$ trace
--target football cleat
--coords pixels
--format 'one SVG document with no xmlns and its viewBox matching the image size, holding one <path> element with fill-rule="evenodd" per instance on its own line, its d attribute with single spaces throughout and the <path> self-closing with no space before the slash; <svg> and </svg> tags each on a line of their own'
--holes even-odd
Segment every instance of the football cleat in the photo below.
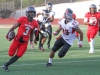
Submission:
<svg viewBox="0 0 100 75">
<path fill-rule="evenodd" d="M 10 71 L 8 70 L 8 66 L 6 66 L 5 63 L 2 67 L 6 72 Z"/>
<path fill-rule="evenodd" d="M 31 41 L 30 44 L 31 49 L 34 49 L 34 45 Z"/>
<path fill-rule="evenodd" d="M 45 66 L 47 67 L 52 66 L 52 64 L 48 62 L 47 63 Z"/>
<path fill-rule="evenodd" d="M 50 44 L 47 44 L 48 48 L 49 50 L 50 48 Z"/>
<path fill-rule="evenodd" d="M 82 46 L 82 44 L 78 44 L 78 47 L 81 48 Z"/>
<path fill-rule="evenodd" d="M 40 50 L 44 52 L 45 50 L 44 51 L 43 47 L 39 47 Z"/>
<path fill-rule="evenodd" d="M 93 54 L 94 52 L 95 51 L 90 49 L 89 54 Z"/>
</svg>

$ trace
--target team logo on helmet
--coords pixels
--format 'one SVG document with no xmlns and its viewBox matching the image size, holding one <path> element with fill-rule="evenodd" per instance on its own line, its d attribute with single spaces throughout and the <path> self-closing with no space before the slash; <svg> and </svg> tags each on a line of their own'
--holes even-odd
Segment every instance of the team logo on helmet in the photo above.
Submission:
<svg viewBox="0 0 100 75">
<path fill-rule="evenodd" d="M 73 16 L 72 13 L 73 15 L 73 11 L 69 8 L 67 8 L 64 14 L 64 17 L 67 21 L 71 21 Z"/>
</svg>

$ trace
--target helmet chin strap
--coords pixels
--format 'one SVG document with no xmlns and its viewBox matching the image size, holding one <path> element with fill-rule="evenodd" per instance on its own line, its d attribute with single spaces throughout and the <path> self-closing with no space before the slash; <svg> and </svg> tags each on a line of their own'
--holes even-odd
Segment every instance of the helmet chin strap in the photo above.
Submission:
<svg viewBox="0 0 100 75">
<path fill-rule="evenodd" d="M 92 12 L 89 13 L 93 14 L 96 13 L 94 12 L 96 11 Z"/>
<path fill-rule="evenodd" d="M 66 24 L 72 20 L 69 20 L 65 19 L 65 24 Z"/>
<path fill-rule="evenodd" d="M 28 19 L 31 23 L 33 21 L 33 17 L 28 17 Z"/>
</svg>

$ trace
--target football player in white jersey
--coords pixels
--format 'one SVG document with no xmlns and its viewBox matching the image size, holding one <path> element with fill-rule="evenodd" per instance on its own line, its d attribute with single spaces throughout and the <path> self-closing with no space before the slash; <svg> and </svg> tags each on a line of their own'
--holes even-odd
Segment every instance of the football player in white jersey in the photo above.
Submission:
<svg viewBox="0 0 100 75">
<path fill-rule="evenodd" d="M 45 25 L 45 26 L 49 32 L 48 33 L 49 37 L 48 35 L 48 41 L 47 44 L 49 50 L 50 48 L 50 44 L 52 37 L 52 29 L 51 22 L 55 21 L 54 20 L 55 13 L 56 12 L 52 11 L 52 7 L 53 7 L 51 3 L 47 3 L 46 6 L 47 11 L 48 10 L 50 14 L 47 22 Z M 37 15 L 37 16 L 41 14 L 42 14 L 42 12 L 38 12 Z"/>
<path fill-rule="evenodd" d="M 76 37 L 78 44 L 78 48 L 82 47 L 81 46 L 80 41 L 80 39 L 77 31 L 76 33 Z M 64 16 L 68 11 L 69 10 L 71 9 L 69 8 L 67 8 L 64 13 L 63 17 L 61 18 L 64 18 Z M 76 14 L 73 13 L 73 18 L 75 21 L 76 17 Z M 57 39 L 58 39 L 62 36 L 61 35 L 56 38 Z"/>
<path fill-rule="evenodd" d="M 47 32 L 50 32 L 46 29 L 45 24 L 45 22 L 46 24 L 49 16 L 49 11 L 47 10 L 43 10 L 42 14 L 37 17 L 37 21 L 40 27 L 41 31 L 40 33 L 39 31 L 40 35 L 40 40 L 39 38 L 39 34 L 37 34 L 38 30 L 36 28 L 34 32 L 35 35 L 34 42 L 37 43 L 36 41 L 39 41 L 39 49 L 43 51 L 45 51 L 43 47 L 44 42 L 45 43 L 47 36 Z M 33 48 L 33 44 L 31 44 L 31 48 Z"/>
<path fill-rule="evenodd" d="M 64 57 L 67 52 L 73 43 L 73 41 L 74 41 L 76 37 L 75 32 L 76 30 L 80 35 L 80 43 L 82 46 L 83 38 L 83 33 L 79 27 L 78 28 L 79 24 L 78 26 L 79 23 L 75 20 L 72 18 L 72 10 L 68 10 L 67 12 L 68 13 L 64 15 L 64 18 L 58 21 L 59 27 L 53 34 L 54 36 L 58 35 L 61 30 L 62 30 L 63 34 L 62 32 L 61 38 L 60 38 L 57 40 L 55 42 L 51 52 L 50 53 L 49 60 L 45 66 L 48 67 L 48 66 L 52 66 L 52 59 L 54 58 L 55 52 L 59 50 L 61 47 L 61 49 L 58 54 L 59 59 L 60 58 Z"/>
</svg>

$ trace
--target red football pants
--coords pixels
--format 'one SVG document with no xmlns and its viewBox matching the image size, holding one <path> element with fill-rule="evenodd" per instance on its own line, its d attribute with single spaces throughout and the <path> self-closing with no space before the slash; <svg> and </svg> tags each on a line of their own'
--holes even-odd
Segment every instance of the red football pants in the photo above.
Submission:
<svg viewBox="0 0 100 75">
<path fill-rule="evenodd" d="M 98 28 L 94 28 L 96 29 L 88 30 L 87 33 L 88 42 L 90 42 L 90 38 L 94 38 L 98 32 Z"/>
<path fill-rule="evenodd" d="M 10 57 L 11 56 L 17 55 L 19 57 L 24 56 L 22 55 L 26 52 L 28 43 L 29 42 L 21 43 L 15 38 L 10 46 L 8 53 Z"/>
</svg>

